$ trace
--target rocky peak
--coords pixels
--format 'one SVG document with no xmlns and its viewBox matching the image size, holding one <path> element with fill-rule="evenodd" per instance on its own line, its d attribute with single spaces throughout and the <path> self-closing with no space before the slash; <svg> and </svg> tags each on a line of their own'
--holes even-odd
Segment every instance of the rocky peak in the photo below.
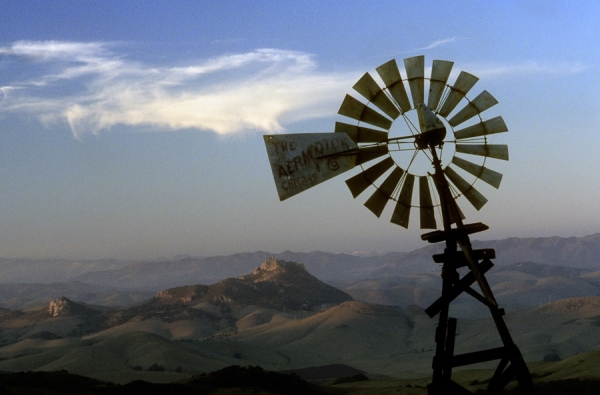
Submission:
<svg viewBox="0 0 600 395">
<path fill-rule="evenodd" d="M 269 272 L 267 271 L 285 270 L 286 268 L 299 269 L 305 270 L 304 264 L 300 263 L 284 261 L 282 260 L 278 260 L 272 257 L 266 259 L 257 270 L 262 271 Z"/>
<path fill-rule="evenodd" d="M 199 298 L 205 294 L 208 287 L 201 285 L 195 285 L 191 286 L 184 286 L 170 289 L 158 292 L 153 299 L 160 301 L 164 303 L 175 303 L 179 302 L 184 303 L 189 303 Z"/>
<path fill-rule="evenodd" d="M 60 315 L 64 315 L 71 311 L 72 307 L 74 303 L 64 296 L 60 298 L 52 301 L 51 301 L 49 305 L 48 312 L 52 317 L 56 317 Z"/>
<path fill-rule="evenodd" d="M 240 277 L 243 280 L 249 280 L 256 282 L 272 280 L 287 274 L 296 273 L 294 274 L 309 275 L 302 263 L 291 262 L 280 260 L 272 257 L 267 259 L 249 275 Z"/>
<path fill-rule="evenodd" d="M 71 300 L 64 296 L 60 298 L 52 301 L 51 301 L 48 307 L 48 313 L 53 317 L 64 316 L 68 315 L 77 316 L 85 316 L 89 317 L 97 315 L 103 308 L 96 306 L 92 306 L 82 303 L 78 303 Z"/>
</svg>

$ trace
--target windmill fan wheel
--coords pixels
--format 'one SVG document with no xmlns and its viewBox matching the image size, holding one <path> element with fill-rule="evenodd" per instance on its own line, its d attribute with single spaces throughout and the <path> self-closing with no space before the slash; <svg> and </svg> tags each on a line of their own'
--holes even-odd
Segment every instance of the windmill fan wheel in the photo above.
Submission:
<svg viewBox="0 0 600 395">
<path fill-rule="evenodd" d="M 395 59 L 375 68 L 383 87 L 368 73 L 364 74 L 352 88 L 366 100 L 359 100 L 347 94 L 338 113 L 355 122 L 336 122 L 335 132 L 348 134 L 358 147 L 356 163 L 363 170 L 345 182 L 355 198 L 373 186 L 374 191 L 364 205 L 379 218 L 389 201 L 396 202 L 390 222 L 408 228 L 412 208 L 419 208 L 421 229 L 437 229 L 436 217 L 440 203 L 436 194 L 432 163 L 430 171 L 415 171 L 417 157 L 432 162 L 450 149 L 450 158 L 441 162 L 444 176 L 448 180 L 454 200 L 462 196 L 478 211 L 488 200 L 473 186 L 480 180 L 496 188 L 500 185 L 502 174 L 485 167 L 487 159 L 509 160 L 507 145 L 489 144 L 490 135 L 509 131 L 501 116 L 484 120 L 481 114 L 499 102 L 485 90 L 471 100 L 466 96 L 479 79 L 473 75 L 461 70 L 452 86 L 448 82 L 454 62 L 439 60 L 433 60 L 430 77 L 425 77 L 425 56 L 418 56 L 404 59 L 406 78 L 402 76 Z M 395 121 L 405 126 L 406 134 L 395 136 L 390 131 Z M 401 157 L 407 158 L 406 162 L 399 163 Z M 428 95 L 425 99 L 425 87 L 428 86 Z M 414 194 L 415 184 L 419 193 Z"/>
</svg>

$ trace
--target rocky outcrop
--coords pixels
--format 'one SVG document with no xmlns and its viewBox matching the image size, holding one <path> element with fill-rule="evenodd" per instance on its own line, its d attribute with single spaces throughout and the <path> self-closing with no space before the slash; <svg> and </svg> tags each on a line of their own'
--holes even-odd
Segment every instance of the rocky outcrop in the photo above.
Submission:
<svg viewBox="0 0 600 395">
<path fill-rule="evenodd" d="M 100 308 L 94 308 L 84 304 L 74 302 L 64 296 L 60 298 L 50 302 L 47 310 L 50 316 L 54 317 L 70 315 L 85 316 L 96 316 L 101 312 Z"/>
<path fill-rule="evenodd" d="M 165 305 L 176 306 L 192 306 L 205 302 L 226 308 L 233 305 L 242 306 L 255 305 L 279 309 L 300 309 L 307 310 L 317 306 L 338 304 L 353 299 L 350 295 L 324 283 L 307 272 L 303 264 L 269 258 L 248 275 L 226 279 L 210 286 L 197 285 L 172 288 L 160 292 L 150 301 L 144 305 L 144 309 L 159 308 L 165 312 Z"/>
<path fill-rule="evenodd" d="M 307 272 L 303 264 L 268 258 L 257 268 L 248 275 L 239 277 L 235 279 L 228 279 L 211 286 L 206 293 L 205 300 L 217 304 L 256 305 L 274 308 L 282 310 L 289 309 L 296 309 L 309 310 L 317 306 L 338 304 L 346 301 L 353 300 L 351 296 L 344 292 L 324 283 Z"/>
</svg>

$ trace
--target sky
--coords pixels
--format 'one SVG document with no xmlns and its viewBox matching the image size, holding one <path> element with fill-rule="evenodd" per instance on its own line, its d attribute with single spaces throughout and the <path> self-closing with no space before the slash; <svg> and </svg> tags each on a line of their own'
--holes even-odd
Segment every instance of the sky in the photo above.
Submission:
<svg viewBox="0 0 600 395">
<path fill-rule="evenodd" d="M 355 169 L 286 200 L 279 202 L 263 138 L 264 134 L 333 133 L 336 121 L 345 121 L 337 112 L 346 94 L 361 97 L 351 88 L 363 74 L 394 58 L 402 68 L 402 59 L 424 54 L 426 67 L 435 59 L 452 60 L 456 71 L 465 70 L 480 78 L 472 92 L 489 91 L 499 102 L 485 118 L 502 115 L 510 132 L 494 136 L 494 143 L 509 145 L 510 161 L 491 161 L 489 167 L 504 175 L 500 189 L 481 189 L 489 202 L 479 211 L 461 205 L 467 222 L 483 222 L 491 228 L 473 239 L 500 239 L 510 237 L 579 237 L 600 232 L 598 194 L 600 190 L 600 28 L 600 3 L 593 1 L 201 1 L 0 1 L 0 257 L 157 259 L 182 255 L 203 256 L 255 251 L 326 251 L 331 252 L 408 251 L 425 246 L 416 220 L 406 229 L 390 223 L 387 215 L 378 218 L 363 206 L 367 196 L 352 197 L 344 181 L 359 170 Z"/>
</svg>

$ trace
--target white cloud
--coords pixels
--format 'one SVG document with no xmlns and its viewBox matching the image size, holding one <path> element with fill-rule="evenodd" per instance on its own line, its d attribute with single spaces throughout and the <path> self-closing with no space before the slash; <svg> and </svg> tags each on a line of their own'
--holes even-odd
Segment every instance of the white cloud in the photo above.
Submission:
<svg viewBox="0 0 600 395">
<path fill-rule="evenodd" d="M 105 43 L 37 42 L 21 41 L 0 49 L 0 54 L 10 59 L 29 60 L 26 67 L 15 61 L 4 65 L 4 69 L 13 72 L 27 70 L 22 77 L 0 87 L 0 111 L 33 114 L 45 124 L 67 123 L 76 139 L 88 133 L 98 133 L 118 125 L 143 126 L 161 130 L 175 130 L 187 128 L 209 131 L 223 135 L 241 133 L 250 130 L 272 133 L 283 132 L 286 124 L 296 121 L 330 116 L 336 113 L 344 95 L 364 71 L 340 73 L 327 73 L 319 71 L 313 55 L 302 52 L 277 49 L 259 49 L 246 53 L 225 55 L 180 65 L 154 66 L 131 60 L 113 50 L 118 46 Z M 587 69 L 579 64 L 543 64 L 536 61 L 517 64 L 467 64 L 459 67 L 482 78 L 500 78 L 524 75 L 579 73 Z M 433 42 L 426 49 L 457 40 L 453 37 Z"/>
<path fill-rule="evenodd" d="M 66 121 L 77 139 L 88 133 L 98 133 L 115 125 L 146 126 L 171 130 L 190 128 L 212 131 L 219 134 L 239 133 L 249 129 L 265 132 L 282 132 L 284 123 L 332 115 L 343 99 L 343 94 L 356 78 L 356 74 L 331 74 L 318 72 L 312 55 L 300 52 L 275 49 L 259 49 L 248 53 L 227 55 L 193 63 L 185 66 L 155 67 L 132 61 L 109 51 L 109 44 L 81 43 L 43 42 L 19 42 L 10 47 L 0 49 L 1 53 L 23 57 L 46 66 L 43 72 L 24 82 L 2 87 L 3 99 L 1 110 L 34 113 L 45 123 Z"/>
</svg>

